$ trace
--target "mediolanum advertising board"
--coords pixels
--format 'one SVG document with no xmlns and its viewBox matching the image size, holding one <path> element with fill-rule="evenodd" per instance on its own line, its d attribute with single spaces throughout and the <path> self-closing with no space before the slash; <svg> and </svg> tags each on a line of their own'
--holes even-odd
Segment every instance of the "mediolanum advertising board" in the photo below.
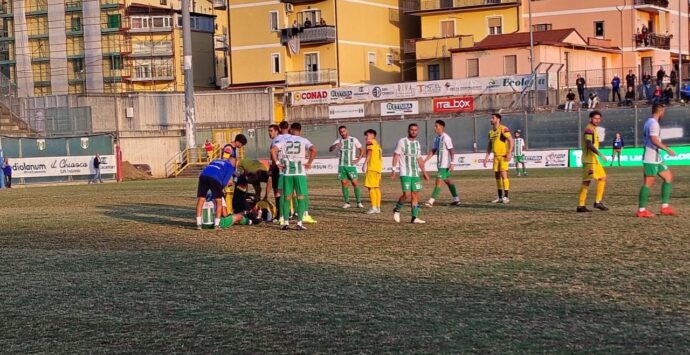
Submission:
<svg viewBox="0 0 690 355">
<path fill-rule="evenodd" d="M 12 159 L 13 178 L 31 178 L 44 177 L 67 176 L 89 175 L 94 174 L 93 163 L 94 156 L 62 156 L 58 157 L 20 158 Z M 116 160 L 114 155 L 100 155 L 101 161 L 100 169 L 102 174 L 116 174 Z"/>
<path fill-rule="evenodd" d="M 671 146 L 677 156 L 673 157 L 669 156 L 666 152 L 662 152 L 662 158 L 666 164 L 671 166 L 680 165 L 690 165 L 690 146 Z M 642 166 L 643 154 L 644 150 L 640 147 L 634 148 L 624 148 L 621 153 L 621 166 Z M 582 167 L 581 156 L 582 158 L 582 150 L 578 149 L 571 149 L 569 153 L 570 157 L 570 167 Z M 611 160 L 612 152 L 612 148 L 603 148 L 599 151 Z M 611 163 L 609 162 L 600 161 L 603 165 L 607 166 Z M 614 165 L 618 166 L 618 161 L 616 158 Z"/>
<path fill-rule="evenodd" d="M 418 101 L 400 101 L 398 102 L 386 102 L 380 104 L 381 112 L 381 116 L 391 116 L 410 115 L 414 115 L 419 114 L 419 105 Z"/>
</svg>

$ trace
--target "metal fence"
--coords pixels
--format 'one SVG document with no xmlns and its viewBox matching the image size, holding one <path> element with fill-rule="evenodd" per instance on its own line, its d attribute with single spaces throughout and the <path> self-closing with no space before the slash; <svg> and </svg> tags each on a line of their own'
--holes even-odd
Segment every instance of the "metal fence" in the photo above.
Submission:
<svg viewBox="0 0 690 355">
<path fill-rule="evenodd" d="M 319 157 L 335 157 L 335 153 L 327 152 L 330 146 L 338 136 L 337 129 L 338 125 L 347 125 L 350 135 L 364 141 L 363 134 L 367 129 L 375 129 L 378 133 L 378 138 L 385 155 L 392 155 L 396 144 L 399 139 L 406 136 L 407 128 L 410 123 L 417 123 L 420 128 L 419 141 L 426 151 L 431 148 L 435 136 L 434 123 L 436 119 L 443 119 L 446 124 L 446 132 L 452 137 L 456 152 L 484 152 L 488 143 L 488 133 L 490 129 L 489 114 L 467 116 L 430 117 L 414 120 L 354 122 L 341 121 L 331 124 L 303 125 L 303 135 L 316 145 Z M 573 148 L 581 148 L 581 139 L 582 131 L 589 121 L 589 111 L 526 114 L 505 114 L 502 122 L 513 131 L 521 130 L 528 148 L 535 150 Z M 622 108 L 603 111 L 603 120 L 601 125 L 605 130 L 605 145 L 609 146 L 616 132 L 621 133 L 627 147 L 643 145 L 642 129 L 645 121 L 651 114 L 650 108 Z M 669 107 L 661 124 L 662 128 L 675 128 L 674 132 L 682 132 L 681 136 L 663 140 L 666 144 L 690 144 L 690 122 L 687 118 L 690 113 L 690 107 Z M 268 157 L 270 141 L 265 127 L 243 131 L 250 140 L 244 154 L 247 158 L 264 159 Z"/>
</svg>

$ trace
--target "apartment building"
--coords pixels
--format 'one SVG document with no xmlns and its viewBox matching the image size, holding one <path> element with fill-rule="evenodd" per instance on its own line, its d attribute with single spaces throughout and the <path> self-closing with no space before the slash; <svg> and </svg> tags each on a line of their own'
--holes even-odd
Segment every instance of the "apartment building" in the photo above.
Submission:
<svg viewBox="0 0 690 355">
<path fill-rule="evenodd" d="M 5 0 L 0 4 L 0 72 L 16 84 L 18 96 L 36 96 L 75 93 L 108 93 L 154 91 L 181 91 L 184 85 L 182 65 L 181 0 L 141 0 L 137 2 L 125 0 Z M 227 5 L 224 0 L 195 1 L 192 10 L 192 32 L 194 55 L 195 86 L 201 88 L 214 88 L 222 84 L 222 78 L 228 77 L 227 34 Z"/>
<path fill-rule="evenodd" d="M 417 80 L 433 80 L 448 79 L 452 77 L 451 50 L 469 47 L 491 35 L 498 35 L 516 32 L 524 29 L 520 16 L 521 0 L 403 0 L 403 9 L 405 14 L 411 15 L 421 18 L 421 38 L 407 37 L 404 46 L 404 53 L 415 55 Z"/>
<path fill-rule="evenodd" d="M 413 70 L 404 70 L 404 59 L 401 55 L 402 41 L 408 31 L 416 32 L 418 27 L 413 19 L 400 14 L 398 2 L 394 0 L 286 0 L 278 1 L 230 0 L 230 31 L 231 83 L 233 88 L 270 86 L 294 90 L 307 87 L 326 87 L 400 82 L 404 76 L 414 80 Z"/>
</svg>

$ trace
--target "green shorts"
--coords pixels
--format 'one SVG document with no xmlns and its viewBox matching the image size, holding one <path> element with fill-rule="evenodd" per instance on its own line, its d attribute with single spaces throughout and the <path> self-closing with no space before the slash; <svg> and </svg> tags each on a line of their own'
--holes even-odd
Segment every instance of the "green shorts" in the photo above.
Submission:
<svg viewBox="0 0 690 355">
<path fill-rule="evenodd" d="M 523 155 L 519 156 L 515 156 L 514 159 L 515 157 L 515 162 L 518 163 L 525 163 L 526 161 L 525 156 Z"/>
<path fill-rule="evenodd" d="M 283 177 L 283 192 L 284 196 L 291 196 L 295 192 L 299 196 L 304 196 L 308 195 L 307 188 L 307 179 L 305 175 L 297 176 L 291 176 L 287 175 Z"/>
<path fill-rule="evenodd" d="M 451 172 L 449 168 L 439 168 L 437 174 L 437 179 L 443 180 L 447 179 L 451 176 Z"/>
<path fill-rule="evenodd" d="M 651 176 L 655 176 L 668 170 L 668 166 L 664 163 L 660 163 L 655 164 L 651 163 L 643 163 L 644 171 L 644 176 L 651 177 Z"/>
<path fill-rule="evenodd" d="M 230 215 L 226 217 L 221 217 L 220 222 L 220 224 L 219 224 L 222 229 L 225 229 L 231 227 L 234 223 L 234 219 L 233 215 Z"/>
<path fill-rule="evenodd" d="M 401 176 L 400 178 L 402 190 L 404 192 L 416 192 L 421 191 L 422 188 L 421 179 L 420 177 L 413 177 Z"/>
<path fill-rule="evenodd" d="M 358 178 L 358 174 L 357 167 L 353 166 L 340 166 L 338 169 L 338 179 L 341 180 L 357 180 Z"/>
</svg>

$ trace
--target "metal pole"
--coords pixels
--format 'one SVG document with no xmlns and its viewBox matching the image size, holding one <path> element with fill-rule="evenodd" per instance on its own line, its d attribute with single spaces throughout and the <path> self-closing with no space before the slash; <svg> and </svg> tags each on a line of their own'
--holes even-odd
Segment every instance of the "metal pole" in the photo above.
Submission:
<svg viewBox="0 0 690 355">
<path fill-rule="evenodd" d="M 682 80 L 682 61 L 683 63 L 682 54 L 682 40 L 681 42 L 682 34 L 682 7 L 681 9 L 682 4 L 681 0 L 678 0 L 679 8 L 678 10 L 679 14 L 679 18 L 678 23 L 679 21 L 678 29 L 679 29 L 678 33 L 679 47 L 678 51 L 679 55 L 678 67 L 679 69 L 677 75 L 677 86 L 676 90 L 678 94 L 679 101 L 681 97 L 680 95 L 680 91 Z"/>
<path fill-rule="evenodd" d="M 529 26 L 530 42 L 530 62 L 533 84 L 533 90 L 532 95 L 531 104 L 533 111 L 536 107 L 536 103 L 535 105 L 536 100 L 537 80 L 535 72 L 534 59 L 534 42 L 532 20 L 531 1 L 528 1 Z"/>
<path fill-rule="evenodd" d="M 195 114 L 194 91 L 194 86 L 192 66 L 192 49 L 191 36 L 190 13 L 190 0 L 182 0 L 182 18 L 183 52 L 184 83 L 185 111 L 185 125 L 187 148 L 193 148 L 196 146 L 195 137 Z"/>
</svg>

